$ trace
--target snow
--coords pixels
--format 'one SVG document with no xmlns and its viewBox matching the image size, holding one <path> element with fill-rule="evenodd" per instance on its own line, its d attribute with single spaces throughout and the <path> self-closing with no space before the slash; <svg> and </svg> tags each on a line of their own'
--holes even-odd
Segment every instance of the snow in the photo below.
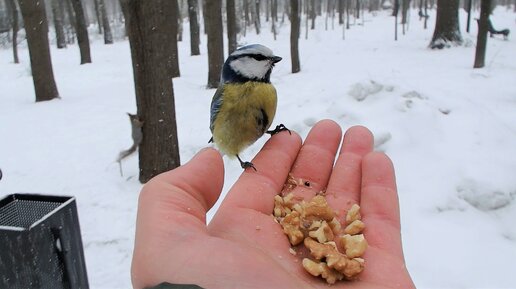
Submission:
<svg viewBox="0 0 516 289">
<path fill-rule="evenodd" d="M 303 21 L 300 42 L 302 72 L 290 74 L 289 25 L 278 25 L 278 41 L 265 28 L 262 35 L 248 34 L 239 44 L 262 43 L 285 59 L 276 65 L 271 79 L 279 94 L 278 110 L 274 125 L 281 123 L 305 136 L 314 123 L 323 118 L 334 119 L 345 129 L 357 124 L 365 125 L 374 132 L 376 149 L 386 152 L 394 160 L 401 206 L 403 245 L 408 268 L 418 288 L 516 288 L 516 227 L 513 222 L 516 218 L 516 42 L 512 36 L 507 42 L 500 37 L 489 38 L 485 69 L 473 69 L 476 24 L 470 34 L 463 33 L 466 45 L 436 52 L 427 48 L 432 35 L 435 10 L 430 11 L 429 29 L 424 30 L 413 9 L 408 33 L 394 41 L 393 19 L 386 10 L 375 16 L 368 14 L 343 35 L 342 27 L 335 24 L 335 29 L 324 30 L 324 16 L 318 19 L 317 30 L 310 30 L 306 40 Z M 103 45 L 102 39 L 93 37 L 92 50 L 93 64 L 79 65 L 79 49 L 73 45 L 63 50 L 51 49 L 55 75 L 61 99 L 35 104 L 28 52 L 22 45 L 20 52 L 21 65 L 12 64 L 12 50 L 0 49 L 0 167 L 4 174 L 0 184 L 0 197 L 17 192 L 26 192 L 76 196 L 77 200 L 90 286 L 94 289 L 130 288 L 130 267 L 138 193 L 141 187 L 137 179 L 137 156 L 123 162 L 124 177 L 121 177 L 115 160 L 119 152 L 131 145 L 131 132 L 126 112 L 136 112 L 129 43 L 121 40 L 110 46 Z M 187 24 L 183 42 L 179 44 L 181 77 L 174 79 L 178 133 L 182 162 L 187 161 L 209 141 L 209 107 L 214 90 L 205 89 L 207 78 L 206 38 L 202 38 L 201 56 L 190 56 Z M 498 8 L 492 17 L 496 28 L 509 28 L 516 32 L 513 12 Z M 226 192 L 242 171 L 238 161 L 226 159 Z M 268 138 L 264 137 L 242 154 L 243 159 L 251 159 Z M 461 11 L 462 22 L 467 18 Z"/>
</svg>

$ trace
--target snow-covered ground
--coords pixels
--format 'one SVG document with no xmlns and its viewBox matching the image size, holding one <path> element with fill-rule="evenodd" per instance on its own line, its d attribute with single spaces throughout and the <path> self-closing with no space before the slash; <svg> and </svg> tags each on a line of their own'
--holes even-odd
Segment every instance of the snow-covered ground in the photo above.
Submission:
<svg viewBox="0 0 516 289">
<path fill-rule="evenodd" d="M 258 36 L 250 32 L 239 44 L 262 42 L 285 59 L 276 66 L 271 79 L 279 93 L 279 104 L 276 120 L 305 136 L 315 121 L 326 118 L 334 119 L 345 129 L 356 124 L 367 125 L 375 135 L 378 149 L 386 152 L 395 163 L 401 205 L 403 238 L 407 264 L 418 288 L 516 288 L 516 40 L 513 35 L 507 42 L 498 37 L 489 39 L 485 69 L 472 70 L 476 40 L 476 24 L 472 22 L 472 34 L 463 33 L 465 46 L 435 52 L 426 48 L 433 33 L 434 10 L 432 11 L 428 30 L 424 30 L 416 11 L 412 11 L 408 33 L 393 42 L 393 19 L 384 11 L 375 16 L 366 13 L 363 25 L 355 25 L 345 32 L 337 24 L 326 31 L 324 18 L 319 18 L 317 30 L 310 30 L 306 41 L 303 21 L 300 44 L 302 72 L 290 74 L 288 23 L 279 28 L 278 40 L 274 41 L 263 20 L 263 34 Z M 124 177 L 120 175 L 115 159 L 119 151 L 131 146 L 130 127 L 126 112 L 136 112 L 129 44 L 124 40 L 107 47 L 97 37 L 92 44 L 93 64 L 79 66 L 78 47 L 51 51 L 56 79 L 62 99 L 35 104 L 28 52 L 23 46 L 20 52 L 21 65 L 12 64 L 11 50 L 0 49 L 0 166 L 5 176 L 0 182 L 0 197 L 15 191 L 77 196 L 89 280 L 92 289 L 115 289 L 130 288 L 129 270 L 132 252 L 137 197 L 141 186 L 137 179 L 137 158 L 133 156 L 123 163 Z M 183 42 L 179 44 L 181 77 L 174 80 L 180 150 L 183 162 L 208 143 L 209 106 L 214 90 L 205 89 L 207 78 L 206 39 L 202 39 L 201 56 L 190 57 L 187 24 Z M 516 30 L 515 13 L 498 8 L 492 18 L 496 27 Z M 226 159 L 226 191 L 242 171 L 237 161 Z M 265 141 L 265 137 L 243 153 L 243 157 L 250 160 Z"/>
</svg>

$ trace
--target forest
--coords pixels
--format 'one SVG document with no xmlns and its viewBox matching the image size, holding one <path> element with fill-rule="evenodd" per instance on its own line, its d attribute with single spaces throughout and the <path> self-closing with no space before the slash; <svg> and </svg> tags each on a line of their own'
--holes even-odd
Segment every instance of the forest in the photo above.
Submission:
<svg viewBox="0 0 516 289">
<path fill-rule="evenodd" d="M 367 126 L 375 135 L 375 149 L 391 156 L 395 167 L 401 208 L 403 244 L 407 266 L 418 288 L 514 288 L 516 284 L 512 271 L 516 257 L 516 231 L 512 221 L 516 218 L 516 185 L 514 181 L 516 133 L 516 43 L 516 0 L 173 0 L 0 0 L 0 197 L 17 191 L 77 196 L 90 288 L 130 288 L 130 268 L 138 194 L 144 184 L 155 176 L 186 163 L 196 152 L 210 144 L 210 101 L 220 83 L 221 70 L 226 58 L 243 44 L 263 43 L 284 59 L 273 69 L 271 80 L 278 92 L 278 108 L 273 126 L 281 122 L 304 138 L 317 121 L 328 118 L 337 122 L 343 130 L 358 124 Z M 243 171 L 236 160 L 225 157 L 225 186 L 218 202 L 207 215 L 213 217 L 221 200 Z M 264 137 L 242 153 L 251 160 L 269 137 Z M 119 158 L 133 144 L 137 153 Z M 134 137 L 135 124 L 142 134 L 141 140 Z"/>
</svg>

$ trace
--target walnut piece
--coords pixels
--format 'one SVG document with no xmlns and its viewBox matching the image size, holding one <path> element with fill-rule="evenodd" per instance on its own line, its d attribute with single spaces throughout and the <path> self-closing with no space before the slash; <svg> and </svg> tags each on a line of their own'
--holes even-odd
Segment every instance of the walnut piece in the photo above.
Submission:
<svg viewBox="0 0 516 289">
<path fill-rule="evenodd" d="M 309 236 L 318 240 L 318 242 L 323 243 L 334 240 L 334 234 L 331 228 L 326 221 L 322 221 L 321 225 L 319 226 L 317 230 L 309 232 Z"/>
<path fill-rule="evenodd" d="M 355 235 L 351 235 L 345 234 L 347 235 L 342 236 L 340 240 L 341 240 L 341 245 L 345 248 L 346 256 L 350 258 L 352 258 L 361 257 L 364 253 L 367 248 L 368 245 L 366 240 L 363 234 Z"/>
<path fill-rule="evenodd" d="M 304 243 L 305 247 L 309 249 L 311 254 L 315 259 L 320 260 L 324 258 L 326 263 L 329 267 L 338 271 L 342 273 L 346 267 L 348 259 L 347 257 L 339 252 L 338 251 L 336 246 L 333 242 L 322 244 L 310 238 L 305 238 Z"/>
<path fill-rule="evenodd" d="M 303 233 L 300 229 L 300 224 L 301 222 L 300 215 L 297 211 L 293 211 L 285 216 L 285 218 L 279 223 L 282 225 L 284 233 L 288 236 L 290 243 L 295 246 L 295 245 L 299 244 L 303 241 L 304 237 Z"/>
<path fill-rule="evenodd" d="M 310 219 L 321 219 L 327 221 L 331 221 L 335 215 L 332 209 L 328 205 L 326 200 L 324 196 L 319 195 L 314 197 L 311 201 L 306 204 L 305 209 L 305 218 Z"/>
<path fill-rule="evenodd" d="M 344 230 L 344 232 L 345 234 L 354 235 L 361 233 L 365 227 L 365 225 L 362 221 L 357 219 L 350 223 Z"/>
<path fill-rule="evenodd" d="M 360 220 L 361 218 L 360 211 L 359 213 L 360 208 L 361 207 L 356 204 L 354 204 L 348 211 L 346 217 L 346 224 L 348 225 L 352 223 L 352 222 L 356 220 Z"/>
<path fill-rule="evenodd" d="M 347 280 L 350 280 L 354 279 L 363 271 L 365 263 L 364 259 L 360 258 L 353 258 L 348 261 L 346 268 L 345 268 L 343 273 Z"/>
<path fill-rule="evenodd" d="M 334 284 L 338 280 L 342 280 L 344 275 L 328 267 L 326 263 L 322 262 L 318 262 L 311 260 L 308 258 L 303 258 L 302 264 L 305 269 L 309 273 L 314 276 L 320 276 L 325 279 L 328 284 Z"/>
</svg>

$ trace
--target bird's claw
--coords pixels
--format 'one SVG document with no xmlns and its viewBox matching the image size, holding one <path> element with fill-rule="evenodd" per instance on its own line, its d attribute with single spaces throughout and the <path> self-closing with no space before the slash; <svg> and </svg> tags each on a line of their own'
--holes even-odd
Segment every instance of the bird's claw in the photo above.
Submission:
<svg viewBox="0 0 516 289">
<path fill-rule="evenodd" d="M 248 162 L 243 162 L 242 161 L 241 166 L 244 170 L 248 168 L 253 168 L 256 172 L 257 170 L 253 164 L 254 163 Z"/>
<path fill-rule="evenodd" d="M 271 136 L 276 134 L 282 131 L 288 131 L 291 136 L 291 131 L 287 128 L 286 128 L 284 124 L 278 124 L 274 130 L 272 130 L 266 131 L 266 133 L 271 135 Z"/>
</svg>

